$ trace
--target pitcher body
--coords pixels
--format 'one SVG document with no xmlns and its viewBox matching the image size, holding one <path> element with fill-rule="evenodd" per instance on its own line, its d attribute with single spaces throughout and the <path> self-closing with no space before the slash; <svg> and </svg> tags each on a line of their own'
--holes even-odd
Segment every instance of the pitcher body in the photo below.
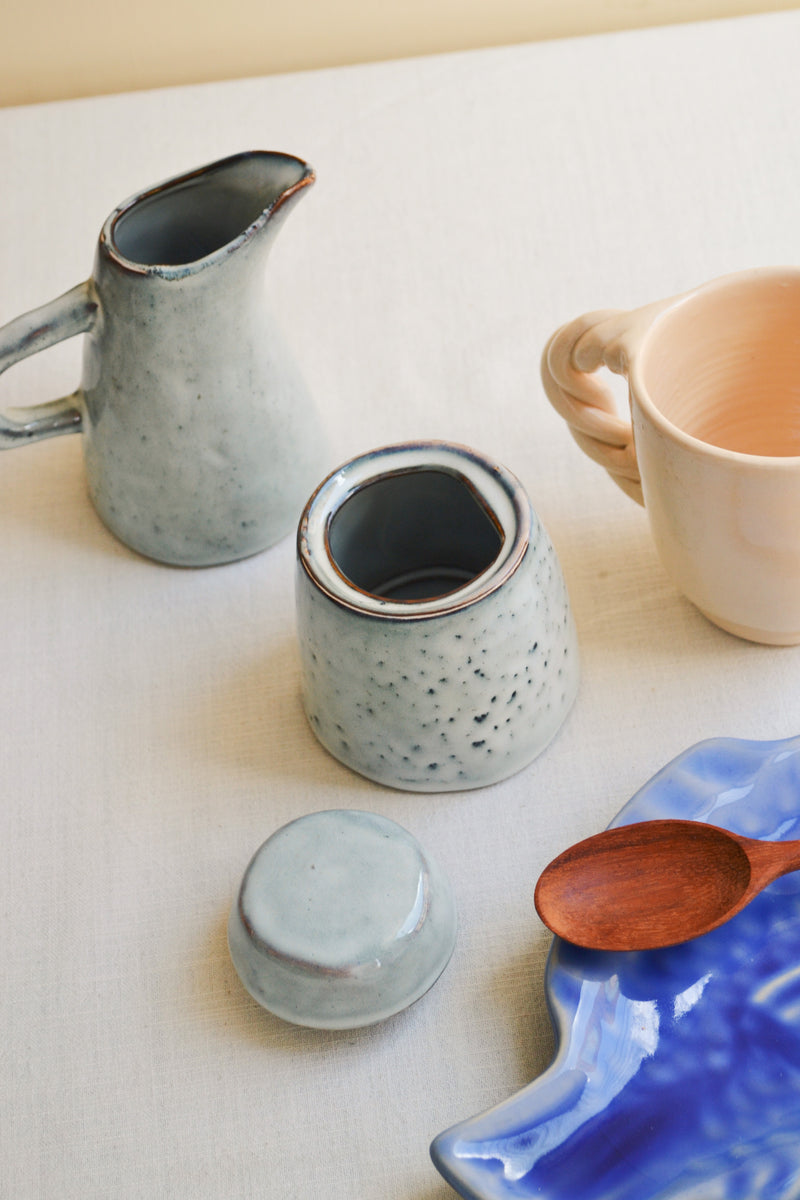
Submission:
<svg viewBox="0 0 800 1200">
<path fill-rule="evenodd" d="M 198 566 L 227 562 L 256 553 L 280 539 L 296 525 L 305 498 L 321 472 L 325 441 L 314 405 L 276 327 L 269 302 L 266 256 L 283 218 L 314 177 L 306 163 L 286 155 L 256 152 L 235 156 L 131 197 L 109 216 L 100 235 L 92 279 L 36 314 L 53 327 L 47 344 L 76 332 L 85 332 L 82 385 L 72 397 L 28 411 L 35 420 L 2 423 L 5 445 L 72 430 L 83 432 L 89 492 L 99 516 L 122 541 L 143 554 L 169 564 Z M 40 348 L 29 335 L 23 353 Z"/>
</svg>

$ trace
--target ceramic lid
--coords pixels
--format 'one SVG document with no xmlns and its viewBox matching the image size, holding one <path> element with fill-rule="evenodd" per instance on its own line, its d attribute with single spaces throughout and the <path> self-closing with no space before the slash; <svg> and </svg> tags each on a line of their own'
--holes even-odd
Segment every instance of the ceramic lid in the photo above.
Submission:
<svg viewBox="0 0 800 1200">
<path fill-rule="evenodd" d="M 247 990 L 263 1006 L 289 1022 L 321 1028 L 348 1028 L 375 1023 L 405 1008 L 430 988 L 449 961 L 455 942 L 457 916 L 449 883 L 437 865 L 406 830 L 383 816 L 352 810 L 327 810 L 302 817 L 278 830 L 257 851 L 246 870 L 229 922 L 229 944 L 233 962 Z"/>
</svg>

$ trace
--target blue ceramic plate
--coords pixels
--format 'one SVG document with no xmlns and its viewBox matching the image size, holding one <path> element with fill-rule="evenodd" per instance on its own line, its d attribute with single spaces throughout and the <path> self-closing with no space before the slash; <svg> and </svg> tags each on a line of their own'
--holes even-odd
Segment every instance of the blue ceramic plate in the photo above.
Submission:
<svg viewBox="0 0 800 1200">
<path fill-rule="evenodd" d="M 461 1195 L 476 1200 L 673 1200 L 796 1200 L 800 1195 L 800 871 L 775 882 L 727 925 L 681 946 L 655 951 L 615 953 L 582 950 L 555 938 L 544 980 L 558 1045 L 554 1062 L 542 1076 L 508 1101 L 439 1135 L 430 1150 L 437 1168 Z M 706 821 L 749 836 L 780 840 L 800 838 L 800 738 L 771 742 L 716 739 L 698 744 L 670 763 L 631 799 L 613 825 L 671 816 Z"/>
</svg>

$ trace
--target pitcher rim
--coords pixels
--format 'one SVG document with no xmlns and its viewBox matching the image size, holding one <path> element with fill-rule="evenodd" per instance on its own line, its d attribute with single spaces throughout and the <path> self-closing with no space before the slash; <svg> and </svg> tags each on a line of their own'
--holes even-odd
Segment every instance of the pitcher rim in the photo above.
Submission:
<svg viewBox="0 0 800 1200">
<path fill-rule="evenodd" d="M 315 182 L 316 174 L 308 162 L 296 155 L 280 151 L 247 150 L 238 152 L 166 178 L 131 195 L 116 206 L 104 221 L 98 241 L 99 252 L 118 267 L 138 276 L 178 279 L 194 274 L 205 267 L 226 259 L 232 252 L 251 239 L 297 193 Z M 121 252 L 114 238 L 115 228 L 120 219 L 137 205 L 155 196 L 222 168 L 250 159 L 276 157 L 296 163 L 303 170 L 300 178 L 278 195 L 274 201 L 263 209 L 256 218 L 237 235 L 208 254 L 186 263 L 175 264 L 139 263 L 129 258 Z"/>
</svg>

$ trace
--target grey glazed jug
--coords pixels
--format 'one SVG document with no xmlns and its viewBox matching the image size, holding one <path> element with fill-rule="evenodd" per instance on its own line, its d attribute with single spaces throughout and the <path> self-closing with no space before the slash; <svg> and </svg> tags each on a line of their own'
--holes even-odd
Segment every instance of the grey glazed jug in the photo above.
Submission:
<svg viewBox="0 0 800 1200">
<path fill-rule="evenodd" d="M 99 238 L 92 278 L 58 299 L 0 328 L 0 371 L 28 355 L 79 333 L 85 333 L 82 384 L 70 397 L 0 416 L 0 449 L 68 432 L 82 432 L 89 492 L 101 520 L 128 546 L 155 560 L 185 566 L 203 566 L 235 560 L 265 549 L 295 526 L 307 494 L 321 472 L 325 442 L 314 406 L 268 310 L 265 260 L 278 227 L 315 176 L 308 164 L 290 155 L 259 151 L 235 155 L 152 187 L 126 200 L 107 218 Z"/>
</svg>

